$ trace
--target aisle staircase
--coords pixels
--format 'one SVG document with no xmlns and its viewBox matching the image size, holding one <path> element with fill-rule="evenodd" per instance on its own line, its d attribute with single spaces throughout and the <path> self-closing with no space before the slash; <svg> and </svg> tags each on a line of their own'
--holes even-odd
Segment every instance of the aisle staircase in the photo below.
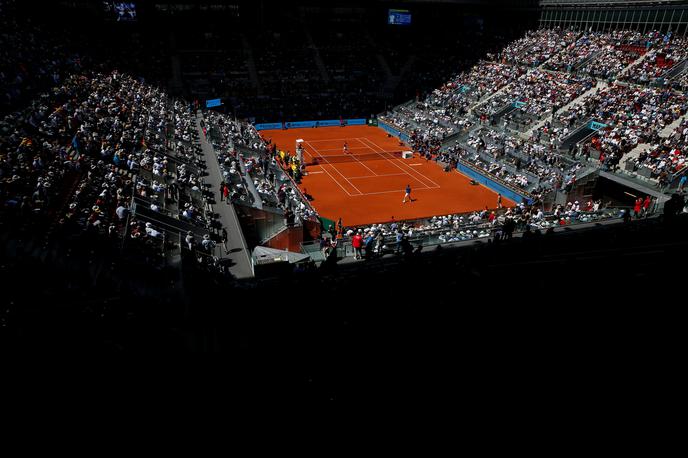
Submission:
<svg viewBox="0 0 688 458">
<path fill-rule="evenodd" d="M 673 132 L 684 120 L 688 119 L 688 112 L 677 119 L 660 131 L 659 136 L 662 138 L 668 138 Z"/>
</svg>

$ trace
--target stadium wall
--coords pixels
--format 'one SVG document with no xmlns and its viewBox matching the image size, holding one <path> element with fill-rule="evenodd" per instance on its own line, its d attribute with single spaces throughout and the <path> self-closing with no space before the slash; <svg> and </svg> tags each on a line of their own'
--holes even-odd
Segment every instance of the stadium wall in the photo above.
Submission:
<svg viewBox="0 0 688 458">
<path fill-rule="evenodd" d="M 457 165 L 457 170 L 470 178 L 509 199 L 517 203 L 521 203 L 524 199 L 528 204 L 532 204 L 532 200 L 523 195 L 519 194 L 508 188 L 483 175 L 472 169 L 460 164 Z"/>
<path fill-rule="evenodd" d="M 378 126 L 390 134 L 398 138 L 406 143 L 410 143 L 410 137 L 405 133 L 396 129 L 381 121 L 378 121 Z"/>
<path fill-rule="evenodd" d="M 261 123 L 253 125 L 257 131 L 266 130 L 270 130 L 286 128 L 286 129 L 295 128 L 305 128 L 328 127 L 337 127 L 342 125 L 341 120 L 321 120 L 317 121 L 301 121 L 280 123 Z M 353 119 L 344 119 L 344 125 L 354 126 L 359 125 L 366 125 L 366 119 L 362 118 L 357 118 Z"/>
</svg>

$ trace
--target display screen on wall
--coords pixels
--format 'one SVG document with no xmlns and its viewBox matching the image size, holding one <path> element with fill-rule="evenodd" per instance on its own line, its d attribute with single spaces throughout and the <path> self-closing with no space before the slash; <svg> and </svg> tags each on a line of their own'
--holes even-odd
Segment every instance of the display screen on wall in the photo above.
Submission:
<svg viewBox="0 0 688 458">
<path fill-rule="evenodd" d="M 411 25 L 411 15 L 409 10 L 390 9 L 388 12 L 388 24 L 393 25 Z"/>
<path fill-rule="evenodd" d="M 119 22 L 132 22 L 137 20 L 136 3 L 131 2 L 107 1 L 103 1 L 103 8 L 109 19 Z"/>
</svg>

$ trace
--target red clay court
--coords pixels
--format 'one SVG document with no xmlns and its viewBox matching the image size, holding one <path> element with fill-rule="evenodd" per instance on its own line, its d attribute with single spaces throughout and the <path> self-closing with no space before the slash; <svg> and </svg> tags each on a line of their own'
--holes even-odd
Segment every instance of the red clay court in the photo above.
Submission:
<svg viewBox="0 0 688 458">
<path fill-rule="evenodd" d="M 304 163 L 311 163 L 315 157 L 321 158 L 318 165 L 309 165 L 300 185 L 301 191 L 305 190 L 314 197 L 311 203 L 321 216 L 335 221 L 341 217 L 344 226 L 351 226 L 400 220 L 410 220 L 434 216 L 468 212 L 497 206 L 497 193 L 481 185 L 471 185 L 469 178 L 456 171 L 446 172 L 433 161 L 428 161 L 415 155 L 412 159 L 397 158 L 397 153 L 411 150 L 380 128 L 371 126 L 346 126 L 260 131 L 263 138 L 272 140 L 279 149 L 295 154 L 296 139 L 303 139 L 304 153 Z M 407 184 L 411 186 L 413 202 L 402 203 Z M 343 157 L 344 142 L 348 143 L 350 157 Z M 513 202 L 503 197 L 502 202 L 504 206 L 514 206 Z"/>
</svg>

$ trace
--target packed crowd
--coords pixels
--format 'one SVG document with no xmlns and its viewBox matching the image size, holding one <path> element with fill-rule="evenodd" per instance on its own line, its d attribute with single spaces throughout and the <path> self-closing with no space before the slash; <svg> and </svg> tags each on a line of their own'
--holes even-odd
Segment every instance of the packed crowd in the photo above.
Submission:
<svg viewBox="0 0 688 458">
<path fill-rule="evenodd" d="M 616 158 L 616 163 L 624 155 L 640 143 L 646 143 L 657 142 L 659 131 L 686 113 L 688 106 L 688 100 L 684 95 L 680 95 L 670 91 L 653 88 L 642 88 L 619 85 L 614 85 L 581 103 L 584 107 L 581 113 L 590 113 L 600 122 L 608 126 L 592 137 L 591 145 L 605 156 L 612 155 Z"/>
<path fill-rule="evenodd" d="M 645 85 L 660 77 L 668 70 L 677 64 L 688 58 L 688 39 L 681 37 L 671 37 L 665 41 L 662 35 L 655 32 L 648 39 L 647 44 L 649 50 L 640 63 L 621 75 L 621 79 L 634 83 Z"/>
<path fill-rule="evenodd" d="M 399 107 L 395 110 L 385 113 L 380 119 L 407 133 L 423 129 L 422 135 L 427 135 L 436 139 L 443 139 L 452 134 L 466 130 L 474 124 L 468 116 L 470 107 L 482 99 L 514 81 L 526 71 L 522 68 L 488 62 L 481 62 L 469 71 L 460 73 L 440 88 L 433 91 L 421 101 Z"/>
<path fill-rule="evenodd" d="M 577 163 L 570 163 L 557 154 L 552 146 L 545 146 L 536 141 L 525 140 L 507 133 L 489 128 L 484 128 L 471 134 L 465 143 L 474 149 L 476 153 L 486 152 L 496 159 L 504 158 L 507 163 L 512 164 L 514 169 L 519 172 L 505 181 L 514 183 L 525 190 L 529 190 L 529 184 L 533 184 L 550 189 L 565 186 L 570 179 L 581 166 Z M 489 167 L 497 170 L 495 163 Z M 504 164 L 499 170 L 505 171 Z"/>
<path fill-rule="evenodd" d="M 604 36 L 600 34 L 583 34 L 578 40 L 571 44 L 548 60 L 545 65 L 546 69 L 558 71 L 572 72 L 575 68 L 589 59 L 602 50 L 607 44 Z"/>
<path fill-rule="evenodd" d="M 169 100 L 165 93 L 128 75 L 114 71 L 110 73 L 88 73 L 70 76 L 34 101 L 26 109 L 7 115 L 0 123 L 0 173 L 2 208 L 4 216 L 17 215 L 22 221 L 35 222 L 32 228 L 38 235 L 58 231 L 72 237 L 82 233 L 114 240 L 127 240 L 141 250 L 154 251 L 161 258 L 174 241 L 158 224 L 158 218 L 169 217 L 194 225 L 207 235 L 197 246 L 207 251 L 212 243 L 210 232 L 215 224 L 205 210 L 202 173 L 203 165 L 193 144 L 195 134 L 190 110 L 187 105 Z M 133 212 L 132 203 L 146 212 Z"/>
<path fill-rule="evenodd" d="M 444 110 L 440 109 L 433 109 L 420 104 L 413 107 L 400 107 L 397 112 L 397 116 L 403 119 L 411 121 L 413 127 L 422 129 L 433 137 L 442 139 L 456 132 L 459 126 L 460 119 L 454 118 L 446 114 Z"/>
<path fill-rule="evenodd" d="M 513 102 L 520 102 L 525 103 L 521 109 L 525 113 L 538 117 L 549 114 L 572 101 L 596 85 L 596 80 L 589 77 L 575 78 L 571 76 L 559 73 L 553 73 L 535 69 L 523 75 L 504 92 L 491 99 L 477 111 L 492 116 L 505 106 Z"/>
<path fill-rule="evenodd" d="M 683 124 L 666 140 L 658 138 L 660 131 L 686 113 L 688 106 L 686 96 L 665 87 L 643 87 L 610 81 L 643 55 L 642 62 L 629 68 L 621 78 L 635 82 L 648 82 L 685 58 L 685 40 L 656 32 L 616 31 L 578 34 L 555 29 L 532 32 L 508 46 L 497 56 L 487 56 L 500 64 L 482 60 L 471 70 L 456 76 L 423 99 L 403 105 L 379 118 L 409 135 L 414 150 L 437 160 L 450 169 L 462 160 L 515 190 L 541 197 L 551 189 L 568 189 L 574 184 L 583 162 L 593 156 L 606 169 L 617 170 L 621 157 L 640 143 L 651 143 L 653 147 L 636 159 L 636 167 L 647 166 L 662 185 L 668 183 L 685 162 L 681 147 L 684 142 Z M 565 160 L 558 150 L 564 141 L 578 128 L 594 120 L 595 132 L 583 142 L 568 145 L 574 160 Z M 528 138 L 510 132 L 523 131 L 539 121 Z M 454 132 L 465 133 L 451 142 L 445 141 Z M 610 80 L 595 91 L 599 77 Z M 543 63 L 545 69 L 527 69 L 521 65 L 533 67 Z M 499 92 L 484 100 L 487 93 Z M 685 75 L 675 81 L 678 87 Z"/>
<path fill-rule="evenodd" d="M 540 29 L 526 33 L 525 37 L 515 41 L 504 48 L 497 57 L 497 61 L 507 63 L 523 65 L 531 67 L 536 67 L 545 62 L 575 41 L 578 35 L 578 32 L 566 31 L 559 29 Z"/>
<path fill-rule="evenodd" d="M 658 178 L 660 187 L 663 187 L 671 182 L 680 173 L 684 173 L 687 165 L 687 160 L 685 146 L 688 142 L 688 121 L 684 120 L 672 133 L 669 137 L 658 143 L 652 145 L 648 148 L 640 153 L 638 157 L 633 160 L 636 170 L 643 166 L 651 170 L 652 176 Z"/>
<path fill-rule="evenodd" d="M 612 31 L 610 32 L 597 32 L 585 33 L 575 42 L 553 57 L 546 63 L 545 68 L 553 70 L 579 73 L 606 80 L 614 77 L 643 54 L 646 50 L 651 36 L 645 36 L 639 32 L 633 31 Z"/>
<path fill-rule="evenodd" d="M 682 74 L 677 77 L 673 83 L 673 87 L 678 90 L 684 91 L 688 90 L 688 71 L 684 71 Z"/>
<path fill-rule="evenodd" d="M 504 145 L 493 149 L 493 155 L 484 155 L 479 148 L 471 151 L 467 148 L 455 145 L 446 149 L 438 158 L 443 162 L 456 163 L 461 159 L 507 186 L 522 194 L 526 193 L 536 200 L 542 200 L 547 193 L 554 189 L 564 188 L 575 183 L 576 173 L 582 166 L 578 163 L 568 164 L 562 164 L 557 156 L 534 150 L 530 151 L 531 145 L 526 143 L 519 146 L 526 154 L 519 154 L 519 150 L 512 146 Z M 479 142 L 470 141 L 474 145 Z M 509 151 L 508 155 L 505 150 Z"/>
<path fill-rule="evenodd" d="M 466 115 L 471 105 L 514 81 L 525 72 L 524 68 L 516 66 L 497 64 L 489 62 L 480 62 L 469 71 L 461 73 L 440 88 L 433 91 L 424 101 L 422 105 L 426 110 L 431 109 L 441 110 L 447 118 L 446 122 L 450 123 L 455 119 Z"/>
</svg>

